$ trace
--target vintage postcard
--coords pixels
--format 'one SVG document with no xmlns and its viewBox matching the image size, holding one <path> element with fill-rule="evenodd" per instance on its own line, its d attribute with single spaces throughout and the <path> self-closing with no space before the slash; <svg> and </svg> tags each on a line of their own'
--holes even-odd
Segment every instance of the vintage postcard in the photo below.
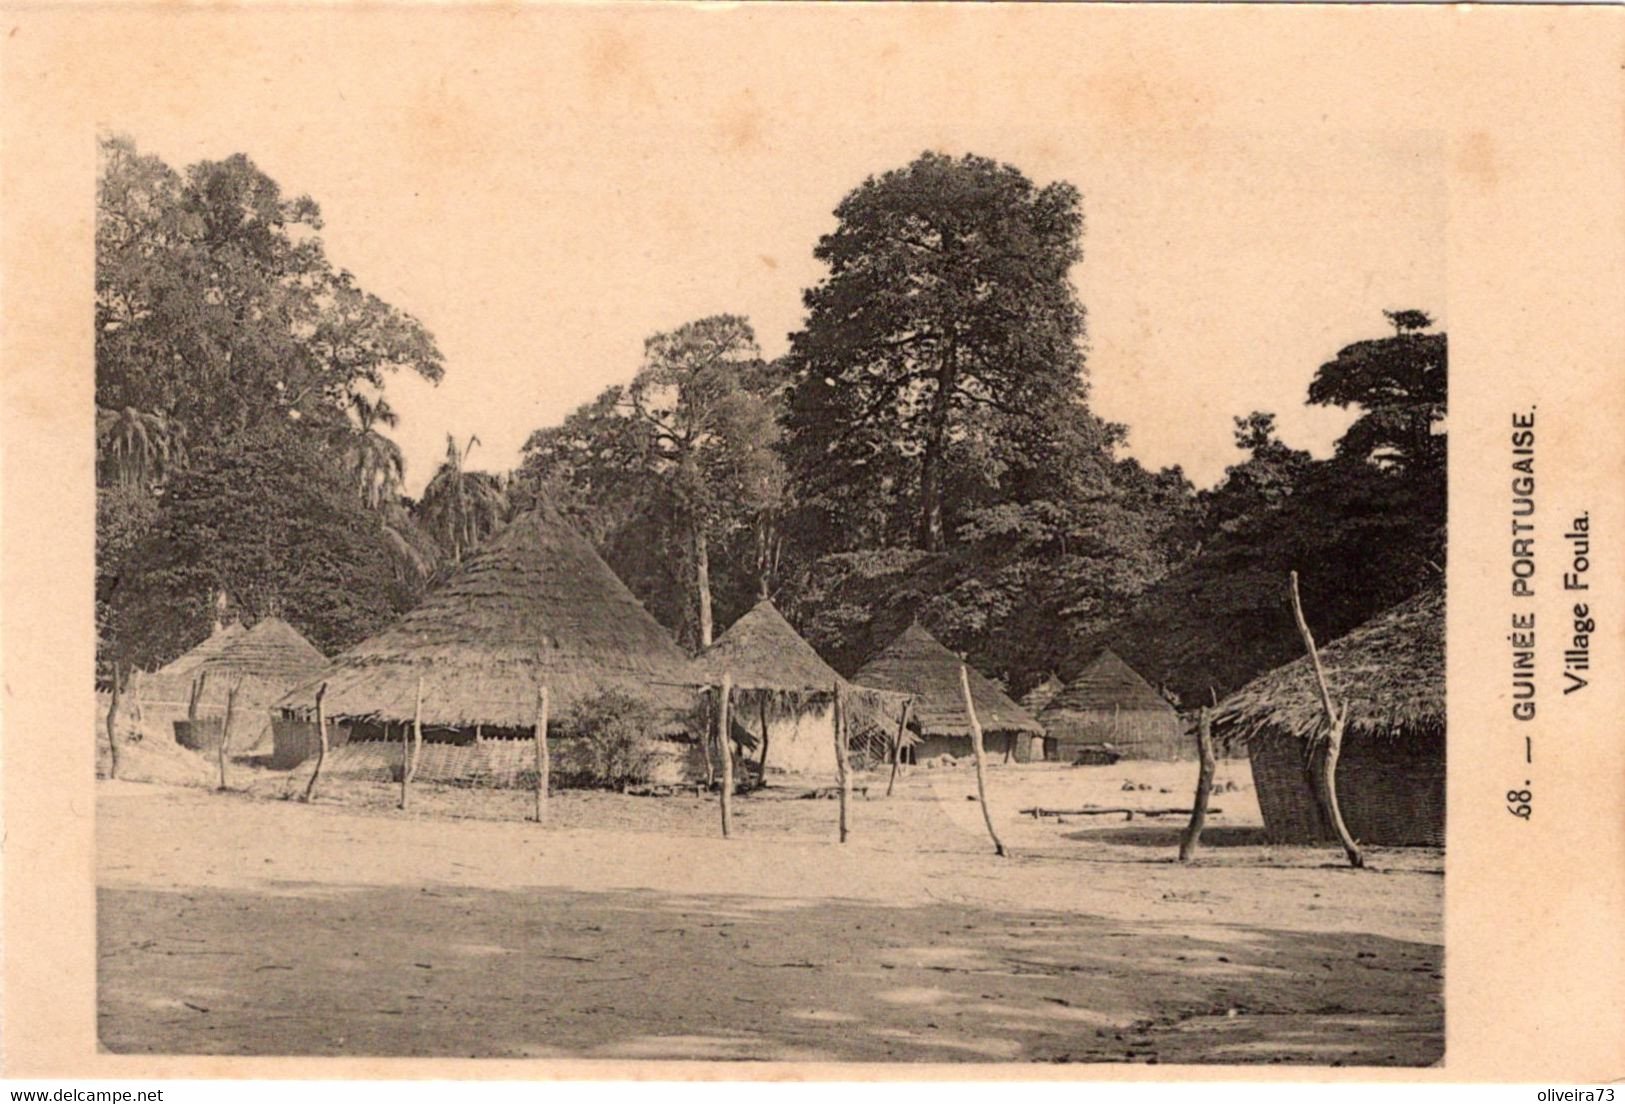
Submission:
<svg viewBox="0 0 1625 1104">
<path fill-rule="evenodd" d="M 1251 1079 L 1601 1083 L 1625 1076 L 1625 16 L 1618 8 L 1223 5 L 8 5 L 0 9 L 3 369 L 4 1074 L 17 1078 Z"/>
</svg>

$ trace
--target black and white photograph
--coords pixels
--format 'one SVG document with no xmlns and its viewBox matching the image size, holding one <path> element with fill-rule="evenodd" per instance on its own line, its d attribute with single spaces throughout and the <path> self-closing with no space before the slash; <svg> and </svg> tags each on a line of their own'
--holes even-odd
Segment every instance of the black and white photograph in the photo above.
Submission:
<svg viewBox="0 0 1625 1104">
<path fill-rule="evenodd" d="M 1456 841 L 1560 816 L 1544 757 L 1581 753 L 1518 724 L 1586 701 L 1593 634 L 1617 657 L 1618 612 L 1588 608 L 1592 527 L 1615 503 L 1568 494 L 1540 449 L 1565 428 L 1557 398 L 1511 390 L 1452 415 L 1451 390 L 1487 386 L 1460 358 L 1462 195 L 1522 170 L 1415 101 L 1443 77 L 1398 63 L 1405 22 L 1257 18 L 1217 53 L 1173 13 L 783 10 L 627 5 L 451 10 L 220 10 L 132 24 L 128 63 L 78 135 L 84 189 L 61 197 L 85 236 L 89 279 L 66 314 L 85 329 L 83 516 L 93 515 L 93 578 L 73 576 L 91 670 L 65 670 L 61 732 L 92 805 L 94 1051 L 104 1059 L 455 1059 L 706 1065 L 722 1078 L 770 1069 L 1114 1067 L 1287 1068 L 1306 1080 L 1350 1070 L 1449 1071 L 1447 979 L 1479 960 L 1446 938 Z M 1452 534 L 1459 463 L 1492 471 L 1494 544 Z M 1449 577 L 1497 600 L 1489 632 L 1450 633 L 1462 598 Z M 1464 684 L 1496 724 L 1446 724 Z M 1491 769 L 1489 785 L 1451 786 L 1464 758 Z M 1471 685 L 1447 678 L 1447 659 L 1494 668 Z M 182 61 L 158 49 L 168 26 L 196 49 Z"/>
</svg>

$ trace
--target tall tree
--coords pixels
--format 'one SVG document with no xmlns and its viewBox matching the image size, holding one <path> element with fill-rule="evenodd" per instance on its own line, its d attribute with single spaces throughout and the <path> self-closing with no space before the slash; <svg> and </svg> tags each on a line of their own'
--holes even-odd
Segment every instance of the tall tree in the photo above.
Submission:
<svg viewBox="0 0 1625 1104">
<path fill-rule="evenodd" d="M 570 415 L 560 427 L 536 431 L 526 445 L 523 467 L 528 493 L 543 494 L 579 521 L 654 612 L 697 646 L 707 646 L 713 636 L 718 547 L 730 552 L 722 564 L 731 594 L 736 578 L 748 575 L 747 589 L 758 595 L 770 589 L 777 564 L 777 518 L 786 483 L 777 453 L 776 389 L 779 377 L 761 359 L 753 330 L 743 317 L 718 314 L 648 338 L 641 367 L 628 385 L 609 389 Z M 746 535 L 753 548 L 741 556 L 738 542 Z M 686 596 L 679 608 L 669 602 L 674 590 Z M 681 577 L 671 573 L 681 563 Z"/>
<path fill-rule="evenodd" d="M 948 539 L 954 518 L 945 494 L 959 452 L 967 469 L 999 464 L 1001 480 L 1013 486 L 1040 484 L 1063 414 L 1083 400 L 1084 313 L 1068 276 L 1080 259 L 1083 219 L 1077 190 L 1062 181 L 1038 188 L 1015 168 L 980 157 L 926 153 L 907 166 L 866 180 L 836 207 L 837 228 L 819 240 L 814 255 L 830 268 L 826 279 L 806 293 L 807 322 L 792 338 L 793 385 L 787 421 L 789 462 L 816 530 L 845 532 L 845 548 L 896 540 L 909 529 L 915 547 L 939 551 Z"/>
</svg>

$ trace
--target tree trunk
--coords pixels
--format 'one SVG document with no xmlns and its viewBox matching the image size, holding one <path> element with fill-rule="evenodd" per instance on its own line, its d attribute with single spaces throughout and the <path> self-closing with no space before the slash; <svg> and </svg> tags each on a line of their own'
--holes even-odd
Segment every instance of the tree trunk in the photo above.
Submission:
<svg viewBox="0 0 1625 1104">
<path fill-rule="evenodd" d="M 718 692 L 717 725 L 716 739 L 721 766 L 721 830 L 724 838 L 731 837 L 732 819 L 733 777 L 730 732 L 731 676 L 724 672 Z"/>
<path fill-rule="evenodd" d="M 846 743 L 846 726 L 845 705 L 840 685 L 836 683 L 834 691 L 833 722 L 833 735 L 836 759 L 839 808 L 838 812 L 839 842 L 844 844 L 848 837 L 848 809 L 851 785 Z"/>
<path fill-rule="evenodd" d="M 892 796 L 896 780 L 899 773 L 902 750 L 908 722 L 913 705 L 913 698 L 909 698 L 905 701 L 901 714 L 898 730 L 893 744 L 891 769 L 886 792 L 887 797 Z"/>
<path fill-rule="evenodd" d="M 970 728 L 976 769 L 978 796 L 987 829 L 995 847 L 996 856 L 1007 857 L 1008 853 L 996 833 L 987 800 L 985 780 L 985 755 L 982 730 L 978 720 L 969 686 L 967 668 L 961 663 L 960 678 L 963 699 Z"/>
<path fill-rule="evenodd" d="M 113 667 L 113 676 L 110 705 L 106 718 L 106 730 L 109 742 L 109 779 L 117 779 L 119 766 L 119 752 L 116 736 L 116 723 L 122 690 L 119 661 L 115 661 Z"/>
<path fill-rule="evenodd" d="M 240 678 L 228 687 L 227 697 L 221 735 L 217 750 L 217 761 L 219 778 L 218 789 L 223 792 L 228 788 L 226 766 L 229 748 L 230 735 L 236 699 L 241 683 Z"/>
<path fill-rule="evenodd" d="M 540 688 L 538 712 L 534 730 L 536 780 L 534 806 L 534 818 L 538 824 L 544 823 L 550 783 L 550 759 L 547 734 L 549 705 L 549 689 L 545 684 Z"/>
<path fill-rule="evenodd" d="M 1327 728 L 1325 736 L 1312 746 L 1310 761 L 1310 769 L 1319 799 L 1352 867 L 1363 868 L 1363 853 L 1349 831 L 1341 815 L 1336 789 L 1336 771 L 1346 719 L 1346 707 Z"/>
<path fill-rule="evenodd" d="M 1216 761 L 1211 732 L 1212 712 L 1210 707 L 1202 706 L 1199 713 L 1197 731 L 1197 743 L 1199 755 L 1199 773 L 1190 821 L 1180 844 L 1178 856 L 1181 862 L 1189 861 L 1199 848 L 1201 834 L 1205 824 L 1216 766 Z"/>
<path fill-rule="evenodd" d="M 1363 855 L 1342 818 L 1336 792 L 1336 768 L 1347 715 L 1347 703 L 1340 708 L 1334 705 L 1316 646 L 1304 615 L 1299 594 L 1297 573 L 1290 572 L 1290 592 L 1295 620 L 1309 656 L 1318 686 L 1326 722 L 1324 730 L 1310 739 L 1307 766 L 1311 783 L 1326 817 L 1337 836 L 1352 867 L 1363 868 Z"/>
<path fill-rule="evenodd" d="M 695 583 L 698 613 L 699 644 L 702 650 L 713 643 L 713 624 L 709 568 L 708 539 L 705 532 L 703 519 L 697 519 L 694 526 Z"/>
<path fill-rule="evenodd" d="M 758 786 L 766 788 L 766 775 L 768 755 L 769 731 L 769 723 L 767 701 L 767 694 L 764 690 L 758 698 L 759 710 L 762 732 L 762 746 L 760 756 Z"/>
<path fill-rule="evenodd" d="M 921 509 L 918 542 L 921 549 L 932 552 L 940 551 L 943 544 L 943 531 L 941 489 L 941 470 L 952 409 L 952 398 L 958 375 L 955 348 L 951 343 L 944 353 L 944 358 L 936 377 L 937 388 L 931 402 L 926 443 L 922 451 L 920 487 Z"/>
<path fill-rule="evenodd" d="M 318 780 L 328 752 L 328 739 L 324 701 L 327 683 L 323 682 L 318 689 L 315 698 L 315 706 L 319 739 L 319 748 L 317 762 L 307 785 L 303 798 L 304 802 L 311 802 L 316 798 Z"/>
</svg>

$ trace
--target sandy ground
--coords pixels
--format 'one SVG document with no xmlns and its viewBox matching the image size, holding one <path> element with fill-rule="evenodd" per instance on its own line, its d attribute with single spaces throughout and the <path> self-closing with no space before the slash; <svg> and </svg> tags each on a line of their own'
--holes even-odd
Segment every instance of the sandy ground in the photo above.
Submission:
<svg viewBox="0 0 1625 1104">
<path fill-rule="evenodd" d="M 852 805 L 850 842 L 835 843 L 836 803 L 799 797 L 821 779 L 776 778 L 770 790 L 737 800 L 735 839 L 718 838 L 716 798 L 555 793 L 546 828 L 527 822 L 529 794 L 416 785 L 410 813 L 395 810 L 399 787 L 332 780 L 315 806 L 278 798 L 303 787 L 304 776 L 233 767 L 234 792 L 123 782 L 98 785 L 100 1034 L 112 1052 L 300 1055 L 540 1056 L 863 1061 L 1285 1062 L 1350 1065 L 1422 1065 L 1442 1058 L 1442 855 L 1428 850 L 1374 850 L 1364 872 L 1345 868 L 1336 849 L 1264 846 L 1245 763 L 1225 763 L 1202 857 L 1187 866 L 1172 861 L 1183 817 L 1027 817 L 1021 807 L 1186 806 L 1193 765 L 998 766 L 990 773 L 997 828 L 1014 857 L 993 856 L 967 769 L 912 772 L 888 800 L 880 778 Z"/>
</svg>

